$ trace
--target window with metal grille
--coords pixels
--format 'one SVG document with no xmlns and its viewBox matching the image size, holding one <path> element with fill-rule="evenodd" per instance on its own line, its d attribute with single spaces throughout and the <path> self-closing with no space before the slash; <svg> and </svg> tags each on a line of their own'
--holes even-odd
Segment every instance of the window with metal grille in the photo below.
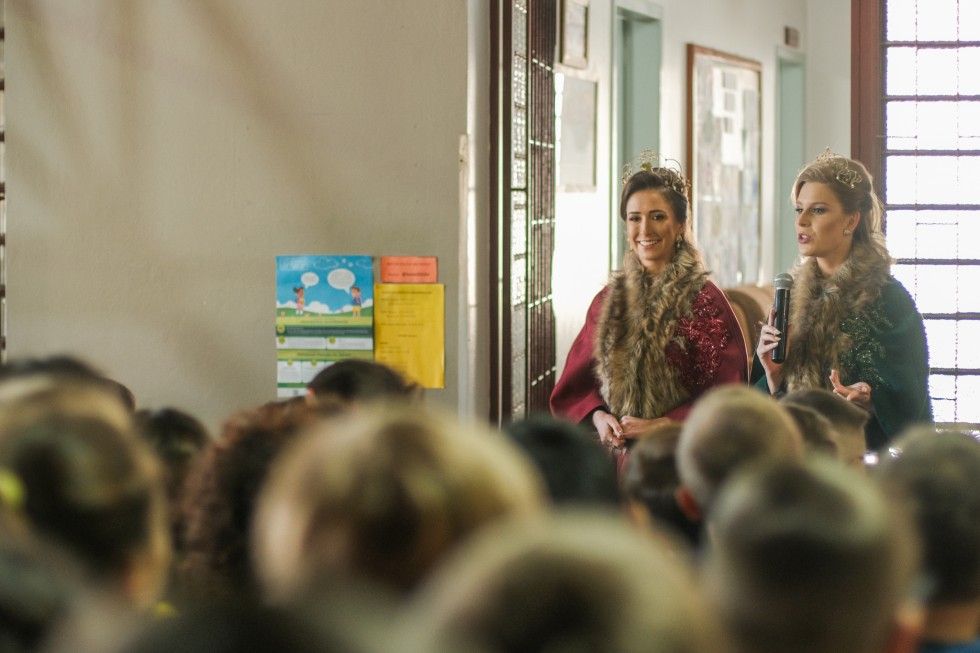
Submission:
<svg viewBox="0 0 980 653">
<path fill-rule="evenodd" d="M 555 83 L 554 60 L 557 33 L 556 4 L 553 0 L 491 0 L 491 59 L 498 70 L 492 82 L 491 154 L 494 160 L 490 211 L 497 222 L 491 232 L 491 310 L 493 317 L 491 336 L 491 419 L 500 424 L 536 411 L 547 411 L 550 394 L 555 382 L 555 345 L 551 279 L 555 214 Z"/>
<path fill-rule="evenodd" d="M 980 237 L 980 4 L 977 0 L 884 0 L 882 54 L 884 124 L 883 163 L 887 244 L 896 261 L 892 271 L 914 297 L 925 322 L 930 352 L 930 389 L 936 421 L 980 423 L 980 253 L 975 249 Z"/>
</svg>

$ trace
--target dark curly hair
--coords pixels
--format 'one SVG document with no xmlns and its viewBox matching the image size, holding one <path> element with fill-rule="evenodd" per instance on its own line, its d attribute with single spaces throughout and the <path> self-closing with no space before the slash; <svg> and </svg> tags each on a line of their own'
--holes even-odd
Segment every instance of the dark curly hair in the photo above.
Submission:
<svg viewBox="0 0 980 653">
<path fill-rule="evenodd" d="M 221 436 L 206 449 L 188 479 L 183 498 L 183 556 L 178 573 L 178 594 L 187 599 L 225 597 L 254 591 L 255 585 L 249 562 L 248 539 L 256 499 L 273 461 L 304 427 L 316 420 L 317 411 L 301 399 L 273 402 L 234 414 L 224 425 Z"/>
</svg>

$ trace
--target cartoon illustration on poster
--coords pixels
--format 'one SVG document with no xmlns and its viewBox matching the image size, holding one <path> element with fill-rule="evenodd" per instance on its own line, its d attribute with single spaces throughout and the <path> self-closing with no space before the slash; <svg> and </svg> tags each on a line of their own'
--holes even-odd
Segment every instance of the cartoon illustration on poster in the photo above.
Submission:
<svg viewBox="0 0 980 653">
<path fill-rule="evenodd" d="M 276 325 L 277 347 L 277 385 L 279 397 L 299 396 L 305 392 L 305 386 L 320 370 L 338 360 L 349 358 L 373 359 L 374 333 L 373 261 L 371 256 L 355 255 L 300 255 L 276 257 Z"/>
</svg>

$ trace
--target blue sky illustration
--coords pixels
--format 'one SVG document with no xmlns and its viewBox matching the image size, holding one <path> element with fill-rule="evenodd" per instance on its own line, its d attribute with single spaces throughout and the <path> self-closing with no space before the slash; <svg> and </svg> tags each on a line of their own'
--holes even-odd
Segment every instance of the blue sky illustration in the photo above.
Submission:
<svg viewBox="0 0 980 653">
<path fill-rule="evenodd" d="M 296 297 L 293 288 L 305 286 L 305 304 L 308 308 L 316 303 L 329 307 L 330 312 L 336 312 L 351 304 L 350 285 L 356 285 L 361 289 L 363 306 L 373 305 L 373 261 L 371 256 L 355 255 L 298 255 L 298 256 L 276 256 L 276 294 L 277 306 L 294 305 Z"/>
</svg>

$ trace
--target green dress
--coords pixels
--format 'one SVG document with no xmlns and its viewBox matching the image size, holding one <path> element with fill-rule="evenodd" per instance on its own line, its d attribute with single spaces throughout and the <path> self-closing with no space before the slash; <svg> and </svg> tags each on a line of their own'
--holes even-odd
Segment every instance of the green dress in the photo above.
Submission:
<svg viewBox="0 0 980 653">
<path fill-rule="evenodd" d="M 852 346 L 841 353 L 838 361 L 842 383 L 848 385 L 862 381 L 871 384 L 873 411 L 866 427 L 866 442 L 869 449 L 879 449 L 910 424 L 932 421 L 932 412 L 928 389 L 928 353 L 923 321 L 909 292 L 893 277 L 889 276 L 878 299 L 863 312 L 846 317 L 840 324 L 840 331 L 851 338 Z M 750 381 L 761 390 L 768 392 L 768 385 L 762 365 L 756 355 Z M 829 374 L 834 362 L 825 361 L 825 389 L 830 389 Z"/>
</svg>

